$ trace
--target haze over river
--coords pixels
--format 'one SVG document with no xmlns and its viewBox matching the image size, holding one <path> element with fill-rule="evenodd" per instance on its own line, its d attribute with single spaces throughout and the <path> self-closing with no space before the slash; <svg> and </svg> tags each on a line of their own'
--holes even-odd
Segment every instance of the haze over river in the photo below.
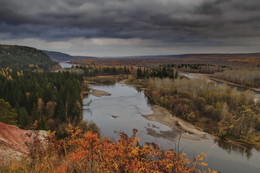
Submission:
<svg viewBox="0 0 260 173">
<path fill-rule="evenodd" d="M 167 139 L 160 135 L 167 133 L 168 135 L 170 133 L 172 138 L 179 139 L 180 133 L 183 136 L 180 141 L 180 146 L 178 150 L 186 152 L 190 158 L 199 153 L 204 152 L 209 156 L 204 160 L 208 163 L 210 168 L 225 173 L 260 173 L 260 152 L 255 149 L 244 148 L 240 148 L 228 143 L 221 141 L 217 141 L 208 134 L 203 136 L 198 136 L 186 133 L 176 128 L 172 129 L 167 126 L 157 122 L 147 120 L 143 115 L 148 115 L 153 113 L 151 106 L 148 101 L 143 92 L 137 91 L 134 87 L 119 83 L 112 85 L 90 85 L 90 88 L 101 90 L 111 93 L 110 96 L 97 97 L 90 95 L 84 99 L 83 103 L 84 105 L 83 110 L 84 120 L 95 122 L 101 131 L 101 135 L 117 139 L 119 135 L 113 132 L 118 131 L 123 131 L 131 136 L 133 128 L 138 129 L 138 135 L 141 139 L 141 144 L 148 142 L 154 142 L 164 149 L 175 148 L 177 147 L 176 142 Z M 154 133 L 148 133 L 152 131 Z"/>
</svg>

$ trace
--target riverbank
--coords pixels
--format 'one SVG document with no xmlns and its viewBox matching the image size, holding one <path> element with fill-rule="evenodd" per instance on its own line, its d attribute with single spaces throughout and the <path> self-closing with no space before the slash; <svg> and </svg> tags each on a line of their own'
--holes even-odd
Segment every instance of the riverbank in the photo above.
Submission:
<svg viewBox="0 0 260 173">
<path fill-rule="evenodd" d="M 158 105 L 153 105 L 152 107 L 153 113 L 148 115 L 141 115 L 144 117 L 148 120 L 153 121 L 155 121 L 165 125 L 171 128 L 172 129 L 177 129 L 192 135 L 181 134 L 182 139 L 183 138 L 194 140 L 206 139 L 209 135 L 210 137 L 216 140 L 223 140 L 229 143 L 238 147 L 243 148 L 252 147 L 252 144 L 249 144 L 244 141 L 240 140 L 236 140 L 231 138 L 222 139 L 218 137 L 203 131 L 204 130 L 180 118 L 173 115 L 165 108 Z M 168 134 L 164 133 L 165 138 L 170 139 L 171 139 L 170 134 Z M 257 144 L 253 147 L 258 148 Z"/>
<path fill-rule="evenodd" d="M 84 77 L 84 80 L 88 82 L 90 84 L 114 84 L 121 81 L 125 79 L 128 79 L 129 75 L 105 75 L 107 76 L 102 76 L 88 77 Z"/>
<path fill-rule="evenodd" d="M 149 115 L 143 115 L 147 120 L 154 121 L 158 122 L 167 126 L 171 128 L 172 129 L 178 129 L 182 131 L 186 132 L 192 135 L 194 135 L 197 137 L 191 137 L 186 135 L 182 135 L 182 137 L 192 139 L 197 140 L 200 138 L 205 138 L 207 134 L 207 133 L 198 128 L 191 124 L 183 120 L 182 119 L 172 115 L 167 109 L 162 107 L 158 105 L 153 105 L 152 107 L 153 113 Z"/>
<path fill-rule="evenodd" d="M 214 91 L 210 90 L 205 91 L 195 85 L 193 85 L 193 81 L 180 81 L 181 79 L 178 81 L 178 87 L 173 94 L 174 90 L 169 90 L 173 86 L 168 82 L 158 80 L 156 81 L 152 81 L 148 82 L 144 80 L 136 80 L 128 81 L 128 83 L 138 88 L 146 87 L 144 88 L 145 94 L 151 102 L 164 107 L 170 112 L 174 115 L 186 116 L 188 115 L 191 117 L 185 117 L 190 119 L 190 123 L 194 125 L 198 129 L 204 129 L 200 131 L 204 131 L 210 134 L 214 135 L 214 138 L 219 138 L 218 136 L 227 141 L 234 141 L 234 143 L 239 143 L 239 145 L 249 146 L 253 148 L 259 148 L 260 144 L 260 138 L 259 131 L 255 130 L 255 132 L 251 134 L 243 137 L 240 133 L 240 138 L 235 138 L 232 133 L 237 131 L 226 132 L 223 134 L 221 130 L 226 128 L 226 126 L 219 125 L 221 120 L 217 121 L 210 117 L 205 115 L 209 114 L 215 117 L 218 116 L 221 118 L 221 113 L 213 114 L 217 112 L 217 102 L 216 100 L 212 103 L 210 99 L 206 100 L 207 96 L 206 94 L 214 94 Z M 172 117 L 170 116 L 160 116 L 155 113 L 153 119 L 155 121 L 157 121 L 171 127 L 179 125 L 179 129 L 189 132 L 190 129 L 182 125 L 185 123 L 179 123 L 180 121 L 176 124 L 176 119 L 172 118 L 164 118 L 167 117 Z M 192 88 L 201 94 L 201 100 L 205 102 L 199 106 L 208 111 L 206 112 L 201 111 L 196 107 L 197 101 L 197 97 L 192 97 L 192 92 L 188 89 Z M 232 120 L 230 127 L 234 129 L 239 128 L 237 124 Z M 258 110 L 253 108 L 250 109 L 250 105 L 244 105 L 248 107 L 252 112 Z M 217 97 L 213 95 L 214 99 L 222 100 Z M 234 97 L 234 95 L 229 95 L 230 99 Z M 232 113 L 232 118 L 237 118 Z M 233 107 L 233 111 L 238 108 Z M 192 112 L 187 115 L 187 111 Z M 258 116 L 254 112 L 254 117 Z M 236 121 L 240 121 L 241 125 L 241 118 Z M 256 127 L 251 126 L 251 127 L 256 129 Z M 237 125 L 235 127 L 231 125 Z M 206 81 L 204 84 L 207 85 Z M 174 102 L 176 104 L 171 104 Z M 231 107 L 233 105 L 228 105 Z M 185 120 L 182 121 L 186 122 Z"/>
</svg>

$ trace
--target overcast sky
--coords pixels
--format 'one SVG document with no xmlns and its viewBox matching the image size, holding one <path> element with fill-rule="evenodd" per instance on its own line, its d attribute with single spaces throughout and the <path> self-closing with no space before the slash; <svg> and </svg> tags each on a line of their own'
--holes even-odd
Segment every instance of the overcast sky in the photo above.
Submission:
<svg viewBox="0 0 260 173">
<path fill-rule="evenodd" d="M 260 0 L 0 0 L 0 44 L 10 44 L 25 45 L 47 50 L 60 51 L 74 55 L 105 56 L 153 55 L 164 54 L 196 53 L 255 52 L 260 52 Z"/>
</svg>

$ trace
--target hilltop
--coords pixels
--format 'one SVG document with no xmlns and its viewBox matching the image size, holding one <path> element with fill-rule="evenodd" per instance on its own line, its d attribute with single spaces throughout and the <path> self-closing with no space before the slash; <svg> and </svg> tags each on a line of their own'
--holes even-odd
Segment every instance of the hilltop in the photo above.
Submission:
<svg viewBox="0 0 260 173">
<path fill-rule="evenodd" d="M 55 51 L 51 51 L 43 50 L 43 52 L 47 54 L 53 61 L 60 62 L 75 60 L 88 59 L 96 59 L 95 57 L 85 56 L 74 56 L 64 53 Z"/>
<path fill-rule="evenodd" d="M 13 45 L 4 45 L 0 44 L 0 68 L 10 68 L 18 70 L 48 70 L 53 68 L 57 65 L 59 65 L 57 63 L 52 61 L 44 52 L 35 48 L 23 46 Z"/>
</svg>

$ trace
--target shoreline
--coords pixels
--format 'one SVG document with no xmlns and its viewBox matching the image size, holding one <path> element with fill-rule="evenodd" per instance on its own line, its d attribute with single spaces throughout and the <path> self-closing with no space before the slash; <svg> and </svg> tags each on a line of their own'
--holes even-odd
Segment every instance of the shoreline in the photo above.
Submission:
<svg viewBox="0 0 260 173">
<path fill-rule="evenodd" d="M 153 121 L 155 121 L 165 125 L 172 129 L 176 129 L 192 135 L 194 136 L 191 136 L 187 134 L 182 134 L 182 137 L 185 138 L 195 140 L 199 140 L 203 138 L 206 138 L 206 136 L 211 135 L 203 131 L 190 123 L 187 122 L 183 120 L 182 119 L 172 115 L 167 109 L 162 107 L 158 105 L 152 105 L 152 107 L 153 113 L 149 115 L 141 115 L 148 120 Z"/>
<path fill-rule="evenodd" d="M 105 96 L 109 96 L 112 94 L 107 92 L 106 91 L 94 89 L 90 88 L 89 94 L 90 94 L 97 97 Z"/>
<path fill-rule="evenodd" d="M 184 120 L 178 117 L 174 116 L 165 108 L 158 105 L 152 105 L 152 107 L 153 113 L 148 115 L 141 115 L 145 118 L 151 121 L 155 121 L 165 125 L 172 129 L 177 129 L 183 131 L 183 132 L 191 134 L 192 136 L 186 134 L 182 134 L 181 137 L 188 139 L 194 140 L 198 140 L 203 139 L 210 137 L 214 140 L 219 140 L 227 142 L 238 147 L 245 148 L 249 147 L 251 148 L 255 148 L 255 149 L 259 148 L 258 145 L 254 145 L 240 141 L 235 140 L 228 138 L 223 138 L 223 139 L 218 136 L 213 135 L 215 134 L 208 133 L 199 128 L 191 123 Z"/>
</svg>

